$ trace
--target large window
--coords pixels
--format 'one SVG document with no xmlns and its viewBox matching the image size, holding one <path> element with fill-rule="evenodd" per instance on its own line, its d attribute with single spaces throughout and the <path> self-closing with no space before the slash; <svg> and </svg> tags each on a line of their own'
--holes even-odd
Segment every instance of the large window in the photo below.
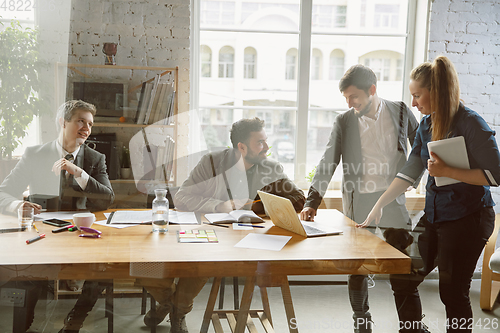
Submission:
<svg viewBox="0 0 500 333">
<path fill-rule="evenodd" d="M 286 70 L 285 74 L 287 80 L 294 80 L 296 79 L 297 69 L 297 49 L 293 48 L 288 50 L 286 56 Z"/>
<path fill-rule="evenodd" d="M 374 14 L 374 27 L 383 28 L 397 28 L 399 23 L 399 5 L 376 4 Z"/>
<path fill-rule="evenodd" d="M 313 49 L 311 61 L 311 79 L 314 80 L 320 80 L 322 77 L 322 54 L 320 50 L 318 49 Z"/>
<path fill-rule="evenodd" d="M 208 46 L 204 45 L 203 44 L 200 48 L 201 69 L 201 76 L 204 77 L 211 77 L 212 54 L 211 50 Z"/>
<path fill-rule="evenodd" d="M 206 0 L 201 2 L 201 13 L 200 22 L 209 25 L 229 25 L 234 23 L 235 17 L 235 1 L 214 1 Z"/>
<path fill-rule="evenodd" d="M 219 52 L 219 78 L 233 78 L 234 76 L 234 50 L 232 47 L 228 46 L 224 46 Z"/>
<path fill-rule="evenodd" d="M 255 49 L 251 47 L 246 47 L 244 53 L 244 78 L 251 79 L 257 78 L 256 77 L 257 55 Z"/>
<path fill-rule="evenodd" d="M 312 25 L 315 26 L 325 28 L 342 28 L 346 27 L 346 12 L 347 6 L 325 5 L 314 5 L 312 11 L 313 9 L 312 18 Z"/>
<path fill-rule="evenodd" d="M 372 58 L 368 58 L 364 60 L 364 65 L 373 69 L 373 70 L 377 76 L 377 80 L 380 81 L 389 81 L 390 69 L 390 59 L 386 59 L 380 58 L 381 59 Z"/>
<path fill-rule="evenodd" d="M 338 90 L 338 81 L 350 66 L 359 63 L 372 67 L 379 79 L 378 90 L 379 96 L 389 99 L 403 100 L 403 77 L 405 73 L 405 51 L 409 41 L 407 33 L 407 11 L 408 1 L 382 0 L 315 0 L 311 1 L 299 0 L 246 0 L 220 1 L 234 4 L 234 23 L 230 26 L 214 19 L 210 24 L 203 18 L 204 10 L 213 1 L 199 0 L 201 5 L 200 34 L 200 44 L 219 51 L 219 79 L 207 80 L 203 74 L 199 77 L 199 91 L 192 92 L 198 99 L 199 109 L 214 110 L 222 108 L 234 116 L 222 118 L 233 121 L 243 118 L 259 116 L 265 120 L 269 144 L 272 148 L 270 158 L 276 158 L 282 163 L 288 175 L 300 184 L 304 184 L 306 176 L 319 161 L 324 151 L 336 116 L 348 109 L 345 100 Z M 223 145 L 229 142 L 229 122 L 223 127 L 211 117 L 213 123 L 205 123 L 201 126 L 223 131 L 217 135 Z M 280 147 L 289 151 L 291 144 L 294 148 L 293 160 L 282 158 L 279 153 Z M 206 48 L 200 51 L 202 67 L 206 56 Z M 340 183 L 340 169 L 332 184 Z M 222 13 L 212 13 L 212 17 L 222 17 Z M 302 22 L 311 22 L 309 27 L 301 26 Z M 230 77 L 234 80 L 221 80 Z M 217 7 L 222 11 L 223 5 Z"/>
<path fill-rule="evenodd" d="M 344 65 L 345 59 L 344 61 L 345 56 L 343 51 L 336 49 L 338 50 L 333 50 L 330 55 L 330 72 L 329 79 L 332 80 L 340 80 L 344 73 Z"/>
</svg>

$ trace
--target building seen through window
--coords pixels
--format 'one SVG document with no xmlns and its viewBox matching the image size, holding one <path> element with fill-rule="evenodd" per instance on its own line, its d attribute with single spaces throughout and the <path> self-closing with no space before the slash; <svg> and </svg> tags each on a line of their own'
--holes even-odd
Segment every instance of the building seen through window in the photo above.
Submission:
<svg viewBox="0 0 500 333">
<path fill-rule="evenodd" d="M 223 131 L 218 137 L 222 146 L 229 146 L 228 127 L 232 122 L 245 117 L 258 116 L 265 120 L 269 146 L 273 147 L 270 158 L 276 157 L 275 148 L 289 146 L 288 142 L 295 147 L 298 87 L 302 86 L 304 78 L 299 78 L 300 66 L 304 66 L 300 61 L 299 41 L 301 8 L 300 0 L 261 0 L 257 1 L 239 0 L 218 1 L 200 0 L 201 7 L 200 30 L 200 59 L 199 104 L 202 109 L 217 110 L 217 106 L 224 106 L 223 111 L 232 114 L 221 118 L 228 120 L 223 130 L 217 117 L 211 116 L 209 122 L 203 122 L 202 127 L 212 127 Z M 339 80 L 350 66 L 359 63 L 372 67 L 377 76 L 379 97 L 395 100 L 402 100 L 406 31 L 407 1 L 386 0 L 314 0 L 310 11 L 311 23 L 309 73 L 309 100 L 307 141 L 307 159 L 302 161 L 294 159 L 281 159 L 287 173 L 292 177 L 296 163 L 304 163 L 308 172 L 318 163 L 327 141 L 336 115 L 348 109 L 346 103 L 338 88 Z M 218 78 L 211 77 L 210 68 L 218 68 Z M 210 50 L 218 50 L 218 57 L 210 57 Z"/>
<path fill-rule="evenodd" d="M 230 46 L 224 46 L 219 52 L 219 78 L 233 78 L 234 76 L 234 49 Z"/>
<path fill-rule="evenodd" d="M 204 77 L 211 77 L 212 54 L 211 50 L 208 46 L 204 45 L 203 44 L 200 48 L 201 72 L 201 76 Z"/>
<path fill-rule="evenodd" d="M 293 48 L 288 50 L 286 56 L 286 70 L 285 74 L 287 80 L 294 80 L 296 79 L 297 71 L 297 59 L 298 61 L 297 49 Z"/>
<path fill-rule="evenodd" d="M 257 78 L 256 77 L 257 55 L 255 49 L 251 47 L 247 47 L 244 51 L 244 78 L 251 79 Z"/>
</svg>

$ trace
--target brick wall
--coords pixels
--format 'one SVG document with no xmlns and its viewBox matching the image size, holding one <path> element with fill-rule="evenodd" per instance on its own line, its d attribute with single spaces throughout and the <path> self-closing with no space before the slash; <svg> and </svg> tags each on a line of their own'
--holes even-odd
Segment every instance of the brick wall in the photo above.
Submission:
<svg viewBox="0 0 500 333">
<path fill-rule="evenodd" d="M 179 110 L 177 146 L 179 156 L 187 155 L 187 131 L 189 103 L 190 35 L 190 2 L 185 0 L 156 0 L 152 1 L 136 0 L 72 0 L 68 63 L 104 64 L 104 56 L 102 52 L 103 43 L 108 42 L 119 43 L 116 58 L 117 65 L 179 67 L 179 87 L 178 92 Z M 134 86 L 154 76 L 156 72 L 136 71 L 119 71 L 113 73 L 113 79 L 129 83 L 129 87 Z M 110 74 L 97 69 L 93 70 L 89 69 L 85 73 L 93 78 Z M 179 168 L 178 178 L 184 179 L 186 170 Z M 117 133 L 120 138 L 122 133 Z"/>
<path fill-rule="evenodd" d="M 461 91 L 461 96 L 467 106 L 481 114 L 494 130 L 500 132 L 500 0 L 434 0 L 432 6 L 429 41 L 429 60 L 433 60 L 439 54 L 445 55 L 453 61 L 459 75 Z M 500 204 L 500 189 L 492 188 L 495 201 Z M 497 142 L 500 143 L 499 134 L 497 134 Z M 498 214 L 500 211 L 500 206 L 496 206 Z"/>
</svg>

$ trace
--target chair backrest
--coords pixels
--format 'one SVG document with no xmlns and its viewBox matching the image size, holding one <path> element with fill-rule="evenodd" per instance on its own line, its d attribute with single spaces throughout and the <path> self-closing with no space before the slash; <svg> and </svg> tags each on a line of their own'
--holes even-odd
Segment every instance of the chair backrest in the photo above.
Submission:
<svg viewBox="0 0 500 333">
<path fill-rule="evenodd" d="M 495 251 L 490 254 L 489 264 L 489 268 L 495 273 L 500 274 L 500 247 L 495 250 L 495 248 L 497 241 L 498 236 L 500 232 L 500 214 L 496 214 L 495 224 L 495 228 L 492 234 L 489 239 L 487 246 L 491 246 L 490 250 Z M 485 248 L 485 252 L 486 254 L 486 250 Z"/>
<path fill-rule="evenodd" d="M 487 243 L 484 250 L 483 264 L 481 278 L 480 305 L 481 309 L 490 311 L 492 309 L 498 294 L 499 288 L 493 288 L 493 281 L 500 281 L 500 274 L 493 272 L 490 268 L 490 260 L 495 250 L 496 243 L 498 236 L 500 228 L 500 214 L 497 214 L 495 218 L 495 225 L 494 230 Z"/>
<path fill-rule="evenodd" d="M 489 264 L 489 268 L 495 273 L 500 274 L 500 246 L 493 254 L 490 259 Z"/>
</svg>

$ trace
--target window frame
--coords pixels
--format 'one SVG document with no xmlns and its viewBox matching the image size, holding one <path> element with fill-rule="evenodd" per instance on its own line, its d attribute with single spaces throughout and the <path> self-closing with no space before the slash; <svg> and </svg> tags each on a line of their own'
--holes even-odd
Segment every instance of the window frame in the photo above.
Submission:
<svg viewBox="0 0 500 333">
<path fill-rule="evenodd" d="M 279 33 L 299 34 L 298 63 L 296 70 L 297 92 L 297 106 L 289 109 L 296 111 L 296 149 L 294 171 L 294 180 L 297 185 L 303 188 L 308 188 L 310 184 L 305 180 L 307 151 L 308 112 L 315 109 L 322 110 L 326 108 L 315 108 L 309 106 L 309 96 L 311 48 L 312 35 L 364 36 L 404 37 L 406 42 L 403 66 L 403 82 L 406 82 L 412 68 L 420 62 L 427 60 L 426 51 L 428 47 L 428 26 L 431 1 L 418 2 L 417 0 L 408 0 L 406 19 L 407 23 L 406 31 L 402 33 L 350 33 L 341 31 L 337 32 L 320 32 L 312 31 L 312 1 L 300 0 L 300 23 L 299 32 L 289 31 L 279 31 Z M 262 30 L 256 31 L 238 28 L 222 27 L 214 27 L 200 28 L 200 0 L 191 0 L 193 11 L 191 35 L 192 69 L 190 76 L 192 81 L 190 99 L 192 108 L 199 109 L 199 51 L 200 31 L 254 32 L 265 33 L 277 33 L 276 31 L 268 31 Z M 408 90 L 403 88 L 402 99 L 407 105 L 411 105 L 410 96 Z M 284 108 L 267 106 L 268 110 L 279 110 Z M 424 33 L 419 32 L 417 25 L 419 29 L 426 29 Z M 417 48 L 416 43 L 423 47 Z M 203 108 L 212 106 L 203 106 Z"/>
</svg>

